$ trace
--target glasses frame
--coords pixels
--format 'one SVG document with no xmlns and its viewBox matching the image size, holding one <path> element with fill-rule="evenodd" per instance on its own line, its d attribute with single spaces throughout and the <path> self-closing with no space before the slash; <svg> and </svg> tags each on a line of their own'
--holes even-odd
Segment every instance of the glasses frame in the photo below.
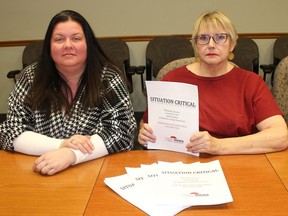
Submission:
<svg viewBox="0 0 288 216">
<path fill-rule="evenodd" d="M 194 37 L 195 43 L 199 45 L 206 45 L 210 43 L 211 38 L 213 38 L 214 43 L 220 45 L 225 44 L 227 41 L 230 35 L 227 33 L 221 33 L 212 35 L 204 34 L 198 35 Z M 198 39 L 202 36 L 208 36 L 209 40 L 207 40 L 207 43 L 199 43 L 199 40 Z M 215 37 L 218 36 L 218 37 L 220 36 L 224 36 L 225 34 L 225 41 L 219 43 L 219 41 L 215 40 Z"/>
</svg>

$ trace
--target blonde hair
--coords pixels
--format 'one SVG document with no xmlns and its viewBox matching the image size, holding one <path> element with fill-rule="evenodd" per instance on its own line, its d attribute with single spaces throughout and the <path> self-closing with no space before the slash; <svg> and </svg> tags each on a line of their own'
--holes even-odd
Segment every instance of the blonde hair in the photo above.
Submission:
<svg viewBox="0 0 288 216">
<path fill-rule="evenodd" d="M 211 12 L 206 12 L 201 15 L 196 21 L 194 27 L 194 29 L 192 35 L 192 43 L 193 47 L 196 52 L 195 54 L 197 55 L 197 48 L 195 42 L 195 38 L 198 34 L 201 28 L 202 29 L 207 29 L 210 24 L 216 28 L 224 28 L 230 36 L 231 44 L 231 45 L 235 47 L 237 39 L 238 39 L 238 35 L 235 27 L 231 20 L 223 13 L 219 11 L 213 11 Z"/>
</svg>

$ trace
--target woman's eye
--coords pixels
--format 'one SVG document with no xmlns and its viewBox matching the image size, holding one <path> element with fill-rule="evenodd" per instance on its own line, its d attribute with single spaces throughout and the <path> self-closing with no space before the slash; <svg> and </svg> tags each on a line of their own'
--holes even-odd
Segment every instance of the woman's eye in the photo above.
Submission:
<svg viewBox="0 0 288 216">
<path fill-rule="evenodd" d="M 226 37 L 223 35 L 217 35 L 218 39 L 224 39 Z"/>
<path fill-rule="evenodd" d="M 205 41 L 207 40 L 207 36 L 205 35 L 201 36 L 200 35 L 200 40 Z"/>
<path fill-rule="evenodd" d="M 63 41 L 63 38 L 55 38 L 55 40 L 54 38 L 55 42 L 59 42 Z"/>
<path fill-rule="evenodd" d="M 82 37 L 75 37 L 71 39 L 74 41 L 81 41 L 82 39 Z"/>
</svg>

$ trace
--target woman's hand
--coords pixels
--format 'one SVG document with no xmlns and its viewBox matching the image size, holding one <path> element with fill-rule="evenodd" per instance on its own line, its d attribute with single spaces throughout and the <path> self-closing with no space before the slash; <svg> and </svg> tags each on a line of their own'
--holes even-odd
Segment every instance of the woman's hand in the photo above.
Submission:
<svg viewBox="0 0 288 216">
<path fill-rule="evenodd" d="M 186 146 L 187 150 L 187 151 L 195 153 L 202 153 L 217 154 L 221 154 L 221 144 L 217 141 L 220 140 L 212 136 L 206 131 L 201 131 L 203 132 L 198 132 L 191 136 L 190 141 Z"/>
<path fill-rule="evenodd" d="M 44 175 L 52 175 L 65 169 L 70 166 L 70 165 L 75 163 L 76 159 L 76 157 L 72 150 L 71 150 L 67 148 L 61 148 L 45 153 L 41 156 L 34 162 L 33 169 L 34 172 L 38 172 Z"/>
<path fill-rule="evenodd" d="M 144 123 L 141 128 L 138 135 L 138 143 L 145 147 L 145 148 L 147 147 L 147 143 L 148 141 L 154 143 L 156 140 L 156 138 L 151 127 L 146 123 Z"/>
<path fill-rule="evenodd" d="M 67 139 L 65 140 L 61 143 L 60 148 L 65 147 L 71 148 L 76 150 L 80 150 L 81 152 L 85 154 L 86 153 L 92 153 L 94 149 L 94 146 L 90 140 L 90 136 L 78 135 L 74 135 Z"/>
</svg>

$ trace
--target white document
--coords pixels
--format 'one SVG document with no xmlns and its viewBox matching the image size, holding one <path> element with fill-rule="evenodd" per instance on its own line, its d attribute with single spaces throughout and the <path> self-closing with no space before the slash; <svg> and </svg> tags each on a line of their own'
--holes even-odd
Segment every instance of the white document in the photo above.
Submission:
<svg viewBox="0 0 288 216">
<path fill-rule="evenodd" d="M 136 186 L 138 185 L 126 174 L 121 175 L 113 177 L 105 178 L 104 183 L 108 186 L 123 198 L 132 204 L 145 212 L 150 215 L 154 214 L 153 213 L 153 207 L 149 207 L 151 206 L 149 200 L 146 200 L 145 197 L 140 196 L 141 192 L 141 188 Z"/>
<path fill-rule="evenodd" d="M 154 134 L 157 138 L 156 143 L 152 143 L 148 142 L 147 149 L 159 149 L 180 152 L 199 156 L 198 152 L 194 154 L 187 151 L 186 146 L 189 142 L 190 137 L 196 132 L 199 131 L 199 114 L 198 91 L 198 87 L 194 85 L 176 82 L 154 81 L 146 81 L 148 108 L 148 122 L 152 129 Z"/>
<path fill-rule="evenodd" d="M 225 203 L 232 202 L 233 200 L 220 164 L 218 160 L 206 163 L 200 163 L 186 164 L 175 166 L 171 166 L 163 164 L 158 165 L 159 172 L 158 189 L 158 205 L 168 205 L 172 204 L 185 205 L 212 205 Z"/>
<path fill-rule="evenodd" d="M 126 174 L 118 176 L 105 178 L 104 183 L 126 200 L 149 215 L 154 216 L 170 216 L 175 215 L 181 211 L 191 206 L 204 205 L 212 205 L 225 203 L 233 201 L 230 191 L 220 164 L 218 160 L 210 162 L 206 163 L 197 162 L 189 164 L 185 164 L 181 162 L 174 162 L 174 163 L 159 161 L 156 163 L 148 165 L 141 164 L 141 166 L 136 168 L 132 167 L 126 167 Z"/>
<path fill-rule="evenodd" d="M 133 178 L 130 178 L 128 174 L 124 174 L 119 176 L 107 178 L 104 181 L 107 186 L 108 186 L 123 198 L 149 215 L 154 216 L 171 216 L 175 215 L 181 211 L 190 206 L 174 205 L 168 205 L 158 206 L 157 202 L 151 196 L 147 196 L 151 190 L 148 189 L 148 193 L 143 194 L 143 189 L 142 191 L 143 184 L 139 184 L 135 182 Z M 153 185 L 148 184 L 148 187 Z"/>
</svg>

